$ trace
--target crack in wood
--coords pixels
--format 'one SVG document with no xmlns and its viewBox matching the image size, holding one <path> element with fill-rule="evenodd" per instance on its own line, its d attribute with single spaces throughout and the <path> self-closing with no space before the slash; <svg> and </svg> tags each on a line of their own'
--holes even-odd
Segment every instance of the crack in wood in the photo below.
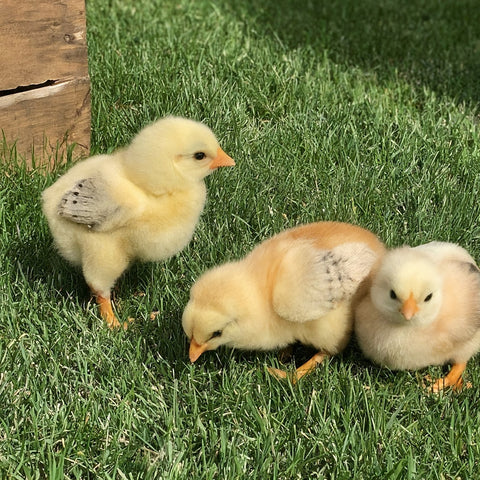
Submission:
<svg viewBox="0 0 480 480">
<path fill-rule="evenodd" d="M 46 87 L 51 86 L 56 84 L 58 80 L 48 80 L 44 82 L 39 84 L 34 84 L 23 86 L 19 86 L 13 89 L 1 90 L 0 91 L 0 97 L 18 93 L 30 91 Z"/>
</svg>

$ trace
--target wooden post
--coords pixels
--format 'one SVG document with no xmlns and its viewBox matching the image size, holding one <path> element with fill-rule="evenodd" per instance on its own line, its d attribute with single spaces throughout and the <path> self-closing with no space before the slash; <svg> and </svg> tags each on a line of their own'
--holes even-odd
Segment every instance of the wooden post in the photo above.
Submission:
<svg viewBox="0 0 480 480">
<path fill-rule="evenodd" d="M 74 156 L 88 155 L 90 145 L 90 84 L 88 72 L 86 33 L 85 0 L 0 0 L 0 133 L 4 135 L 8 145 L 16 144 L 17 151 L 29 160 L 33 152 L 37 161 L 47 162 L 57 153 L 62 155 L 68 145 L 75 143 Z"/>
</svg>

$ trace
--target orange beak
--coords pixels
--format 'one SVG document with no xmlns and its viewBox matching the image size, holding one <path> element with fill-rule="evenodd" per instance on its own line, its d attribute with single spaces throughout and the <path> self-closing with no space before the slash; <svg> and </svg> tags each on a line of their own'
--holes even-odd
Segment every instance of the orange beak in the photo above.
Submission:
<svg viewBox="0 0 480 480">
<path fill-rule="evenodd" d="M 404 317 L 408 320 L 410 320 L 419 310 L 419 308 L 413 296 L 413 293 L 411 292 L 409 297 L 408 298 L 403 304 L 400 310 L 400 311 Z"/>
<path fill-rule="evenodd" d="M 197 343 L 195 339 L 192 336 L 192 339 L 190 343 L 189 352 L 189 358 L 192 363 L 193 363 L 207 350 L 209 346 L 207 342 L 201 345 Z"/>
<path fill-rule="evenodd" d="M 234 160 L 229 156 L 219 147 L 218 147 L 216 156 L 213 160 L 209 167 L 211 170 L 224 166 L 234 166 L 235 164 Z"/>
</svg>

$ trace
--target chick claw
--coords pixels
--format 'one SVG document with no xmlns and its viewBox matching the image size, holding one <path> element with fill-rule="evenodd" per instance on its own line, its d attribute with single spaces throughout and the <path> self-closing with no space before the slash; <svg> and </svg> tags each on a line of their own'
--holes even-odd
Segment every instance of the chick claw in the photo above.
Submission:
<svg viewBox="0 0 480 480">
<path fill-rule="evenodd" d="M 434 393 L 438 393 L 448 387 L 452 387 L 453 391 L 457 392 L 461 391 L 463 387 L 467 388 L 471 388 L 472 384 L 468 381 L 464 386 L 462 375 L 466 367 L 466 363 L 459 363 L 453 365 L 449 373 L 445 377 L 437 379 L 433 384 L 427 387 L 428 391 Z M 432 381 L 431 376 L 426 376 L 425 379 L 430 382 Z"/>
<path fill-rule="evenodd" d="M 113 311 L 112 306 L 110 299 L 103 297 L 100 295 L 96 295 L 96 299 L 100 309 L 100 316 L 104 319 L 106 323 L 108 328 L 112 330 L 124 327 L 123 328 L 124 330 L 128 330 L 128 325 L 134 321 L 134 319 L 129 317 L 127 322 L 120 323 Z"/>
<path fill-rule="evenodd" d="M 294 384 L 304 376 L 307 374 L 312 372 L 317 366 L 321 364 L 328 354 L 323 352 L 318 352 L 309 360 L 304 364 L 298 368 L 292 374 L 288 374 L 288 373 L 282 370 L 271 367 L 267 369 L 270 374 L 278 379 L 290 378 L 291 382 Z"/>
<path fill-rule="evenodd" d="M 296 371 L 294 372 L 287 372 L 280 369 L 277 369 L 272 367 L 268 367 L 267 370 L 271 375 L 280 380 L 289 379 L 294 386 L 302 375 L 298 376 Z"/>
<path fill-rule="evenodd" d="M 276 368 L 271 367 L 267 367 L 267 371 L 273 376 L 278 379 L 286 379 L 287 377 L 287 372 L 284 371 Z"/>
</svg>

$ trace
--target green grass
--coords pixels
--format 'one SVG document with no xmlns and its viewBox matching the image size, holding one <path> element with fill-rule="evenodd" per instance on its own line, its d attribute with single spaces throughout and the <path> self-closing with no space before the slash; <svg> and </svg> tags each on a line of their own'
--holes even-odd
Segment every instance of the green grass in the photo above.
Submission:
<svg viewBox="0 0 480 480">
<path fill-rule="evenodd" d="M 27 173 L 10 147 L 3 146 L 0 179 L 0 479 L 226 479 L 249 478 L 284 479 L 472 479 L 480 477 L 480 360 L 471 360 L 466 377 L 475 387 L 459 394 L 425 395 L 420 386 L 424 374 L 441 375 L 441 367 L 418 372 L 394 372 L 374 366 L 362 357 L 355 343 L 295 386 L 273 380 L 264 368 L 278 363 L 276 353 L 220 351 L 206 354 L 196 365 L 190 365 L 180 319 L 192 283 L 206 268 L 247 253 L 259 241 L 285 228 L 314 220 L 339 220 L 357 223 L 375 231 L 390 246 L 445 240 L 461 243 L 480 261 L 480 138 L 479 131 L 480 25 L 477 1 L 361 1 L 325 2 L 282 0 L 251 1 L 87 0 L 88 35 L 92 89 L 92 153 L 111 151 L 127 143 L 143 125 L 170 112 L 204 121 L 216 132 L 224 148 L 237 162 L 236 168 L 218 171 L 207 179 L 209 198 L 192 243 L 167 263 L 135 265 L 117 282 L 116 303 L 119 316 L 137 318 L 129 331 L 112 333 L 104 327 L 81 276 L 57 255 L 40 208 L 40 192 L 66 169 L 62 165 L 46 176 L 41 167 Z"/>
</svg>

